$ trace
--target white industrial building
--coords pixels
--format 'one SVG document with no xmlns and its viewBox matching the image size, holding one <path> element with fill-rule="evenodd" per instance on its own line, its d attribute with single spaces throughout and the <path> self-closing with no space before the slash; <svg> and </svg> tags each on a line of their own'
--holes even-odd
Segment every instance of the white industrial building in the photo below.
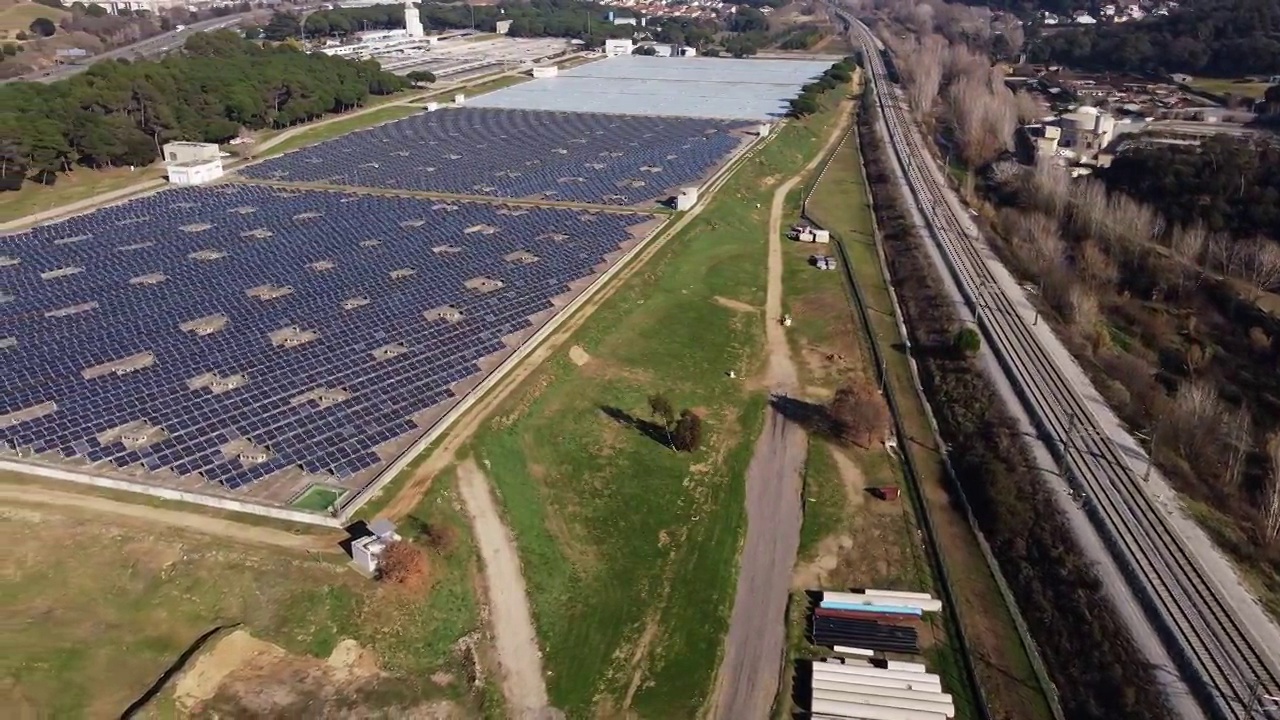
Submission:
<svg viewBox="0 0 1280 720">
<path fill-rule="evenodd" d="M 1117 122 L 1110 114 L 1092 106 L 1079 106 L 1073 111 L 1040 125 L 1029 126 L 1027 130 L 1037 156 L 1050 157 L 1057 156 L 1081 162 L 1093 162 L 1116 138 Z"/>
<path fill-rule="evenodd" d="M 509 34 L 510 28 L 512 24 L 512 20 L 500 20 L 495 22 L 495 33 L 497 34 L 504 35 Z"/>
<path fill-rule="evenodd" d="M 407 35 L 412 38 L 422 38 L 425 34 L 423 25 L 420 18 L 420 12 L 417 5 L 411 0 L 405 0 L 404 5 L 405 22 Z"/>
<path fill-rule="evenodd" d="M 214 181 L 223 176 L 222 154 L 218 145 L 213 143 L 183 142 L 170 142 L 161 147 L 169 182 L 176 185 L 199 185 Z"/>
<path fill-rule="evenodd" d="M 558 76 L 558 66 L 554 65 L 549 65 L 547 66 L 537 66 L 532 69 L 532 77 L 536 79 L 553 78 Z"/>
</svg>

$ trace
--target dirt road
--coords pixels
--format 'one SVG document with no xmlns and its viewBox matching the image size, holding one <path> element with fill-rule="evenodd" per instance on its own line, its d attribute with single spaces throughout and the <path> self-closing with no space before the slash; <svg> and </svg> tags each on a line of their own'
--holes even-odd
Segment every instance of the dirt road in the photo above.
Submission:
<svg viewBox="0 0 1280 720">
<path fill-rule="evenodd" d="M 786 637 L 786 605 L 800 536 L 802 473 L 809 443 L 805 431 L 770 407 L 766 411 L 765 425 L 755 447 L 746 478 L 747 525 L 735 599 L 724 654 L 713 691 L 711 719 L 767 718 L 777 692 Z M 782 219 L 786 196 L 828 154 L 848 127 L 848 104 L 842 105 L 842 117 L 818 154 L 802 169 L 774 192 L 768 226 L 768 260 L 765 323 L 768 356 L 765 383 L 774 395 L 786 395 L 798 389 L 797 372 L 781 320 L 783 281 Z"/>
<path fill-rule="evenodd" d="M 547 716 L 549 705 L 538 644 L 515 541 L 502 521 L 486 477 L 472 459 L 460 463 L 457 470 L 459 490 L 472 523 L 476 544 L 483 560 L 493 634 L 502 675 L 501 683 L 509 717 L 532 720 Z"/>
<path fill-rule="evenodd" d="M 117 501 L 92 495 L 56 491 L 28 485 L 0 485 L 0 503 L 47 505 L 103 513 L 172 526 L 183 529 L 251 543 L 265 544 L 292 549 L 335 553 L 341 551 L 336 541 L 305 533 L 295 534 L 287 531 L 258 526 L 191 513 Z"/>
</svg>

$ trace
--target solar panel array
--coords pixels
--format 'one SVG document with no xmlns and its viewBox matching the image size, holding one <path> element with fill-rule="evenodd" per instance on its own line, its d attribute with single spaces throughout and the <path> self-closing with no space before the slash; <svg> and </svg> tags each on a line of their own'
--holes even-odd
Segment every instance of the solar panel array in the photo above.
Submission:
<svg viewBox="0 0 1280 720">
<path fill-rule="evenodd" d="M 588 275 L 650 216 L 372 196 L 320 191 L 287 191 L 256 184 L 177 189 L 0 239 L 0 363 L 0 441 L 109 465 L 199 474 L 232 490 L 289 467 L 347 477 L 380 463 L 375 447 L 419 429 L 410 417 L 453 397 L 452 385 L 478 372 L 477 361 L 505 347 L 500 338 L 523 329 L 574 281 Z M 143 437 L 114 438 L 108 430 L 142 422 Z M 476 278 L 498 281 L 480 287 Z"/>
<path fill-rule="evenodd" d="M 744 127 L 742 121 L 497 109 L 452 108 L 416 115 L 293 152 L 241 170 L 243 176 L 259 179 L 512 198 L 530 198 L 619 205 L 633 205 L 670 196 L 681 186 L 698 183 L 737 148 L 742 138 L 731 131 Z"/>
</svg>

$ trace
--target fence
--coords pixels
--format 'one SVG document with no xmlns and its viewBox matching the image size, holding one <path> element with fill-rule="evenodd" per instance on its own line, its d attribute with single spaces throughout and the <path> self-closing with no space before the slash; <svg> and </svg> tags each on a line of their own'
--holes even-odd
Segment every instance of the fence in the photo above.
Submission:
<svg viewBox="0 0 1280 720">
<path fill-rule="evenodd" d="M 864 166 L 860 166 L 864 187 L 868 187 L 868 198 L 872 204 L 872 233 L 877 256 L 894 312 L 895 323 L 902 341 L 915 391 L 920 399 L 928 423 L 940 450 L 950 490 L 962 509 L 1000 594 L 1009 611 L 1017 633 L 1055 720 L 1065 720 L 1056 691 L 1006 580 L 992 551 L 981 531 L 965 494 L 950 464 L 949 449 L 943 441 L 932 409 L 924 393 L 896 291 L 889 281 L 890 275 L 871 196 Z M 899 438 L 905 438 L 895 397 L 887 380 L 883 357 L 872 331 L 865 303 L 855 279 L 843 241 L 836 233 L 831 233 L 876 366 L 876 372 L 892 414 L 896 433 Z M 918 494 L 918 482 L 910 452 L 904 447 L 903 452 L 904 462 L 911 485 L 913 501 L 919 500 L 919 509 L 928 533 L 931 554 L 936 553 L 934 529 L 927 505 Z M 804 199 L 803 210 L 805 217 L 817 222 L 809 213 L 808 202 L 835 157 L 833 153 Z M 950 604 L 951 591 L 943 561 L 938 554 L 937 561 L 940 581 Z M 957 632 L 968 669 L 973 672 L 962 627 L 955 614 Z M 985 697 L 978 685 L 978 695 L 984 717 L 990 717 Z M 856 135 L 856 123 L 850 130 L 850 135 Z"/>
</svg>

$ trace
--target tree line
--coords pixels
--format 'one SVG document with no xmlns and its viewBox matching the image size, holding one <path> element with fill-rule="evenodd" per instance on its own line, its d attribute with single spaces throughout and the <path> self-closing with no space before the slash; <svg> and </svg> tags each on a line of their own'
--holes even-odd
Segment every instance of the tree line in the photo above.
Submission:
<svg viewBox="0 0 1280 720">
<path fill-rule="evenodd" d="M 802 86 L 800 94 L 790 101 L 790 113 L 793 117 L 802 118 L 817 112 L 821 109 L 821 99 L 830 91 L 842 85 L 852 81 L 852 71 L 858 62 L 858 57 L 850 56 L 834 64 L 817 80 Z"/>
<path fill-rule="evenodd" d="M 1184 225 L 1200 222 L 1211 232 L 1227 232 L 1237 237 L 1265 234 L 1280 239 L 1280 145 L 1265 139 L 1255 141 L 1216 135 L 1197 146 L 1167 145 L 1133 145 L 1118 154 L 1110 167 L 1099 174 L 1109 188 L 1119 190 L 1152 206 L 1171 222 Z"/>
<path fill-rule="evenodd" d="M 1063 29 L 1040 33 L 1028 47 L 1028 58 L 1035 62 L 1063 64 L 1089 69 L 1155 73 L 1176 72 L 1232 77 L 1250 74 L 1272 74 L 1280 72 L 1280 0 L 1197 0 L 1174 10 L 1164 17 L 1148 17 L 1142 21 Z"/>
<path fill-rule="evenodd" d="M 225 142 L 244 130 L 283 127 L 359 106 L 371 95 L 387 95 L 405 87 L 405 80 L 382 70 L 376 62 L 307 54 L 287 46 L 263 48 L 231 31 L 193 34 L 180 53 L 155 61 L 110 61 L 97 63 L 78 76 L 48 84 L 12 83 L 0 87 L 0 188 L 16 189 L 27 179 L 52 184 L 60 173 L 77 166 L 95 167 L 151 164 L 164 143 L 175 140 Z"/>
<path fill-rule="evenodd" d="M 574 0 L 539 0 L 533 3 L 511 2 L 476 7 L 450 3 L 421 3 L 420 16 L 426 29 L 438 31 L 472 28 L 493 33 L 499 20 L 511 20 L 508 36 L 516 37 L 563 37 L 581 40 L 589 47 L 601 47 L 606 39 L 631 37 L 639 30 L 636 26 L 611 24 L 606 17 L 611 8 L 594 3 Z M 757 10 L 747 6 L 723 27 L 718 21 L 668 17 L 652 18 L 644 29 L 658 42 L 689 46 L 713 56 L 721 52 L 713 45 L 720 39 L 724 53 L 740 57 L 751 56 L 775 39 L 781 42 L 789 40 L 795 47 L 807 47 L 819 39 L 806 29 L 771 37 L 767 17 Z M 276 12 L 265 26 L 246 29 L 246 38 L 279 41 L 307 37 L 330 36 L 344 38 L 358 31 L 404 28 L 403 6 L 395 3 L 356 8 L 338 8 L 311 13 L 304 19 L 294 12 Z M 731 33 L 722 38 L 717 38 L 724 29 Z"/>
</svg>

